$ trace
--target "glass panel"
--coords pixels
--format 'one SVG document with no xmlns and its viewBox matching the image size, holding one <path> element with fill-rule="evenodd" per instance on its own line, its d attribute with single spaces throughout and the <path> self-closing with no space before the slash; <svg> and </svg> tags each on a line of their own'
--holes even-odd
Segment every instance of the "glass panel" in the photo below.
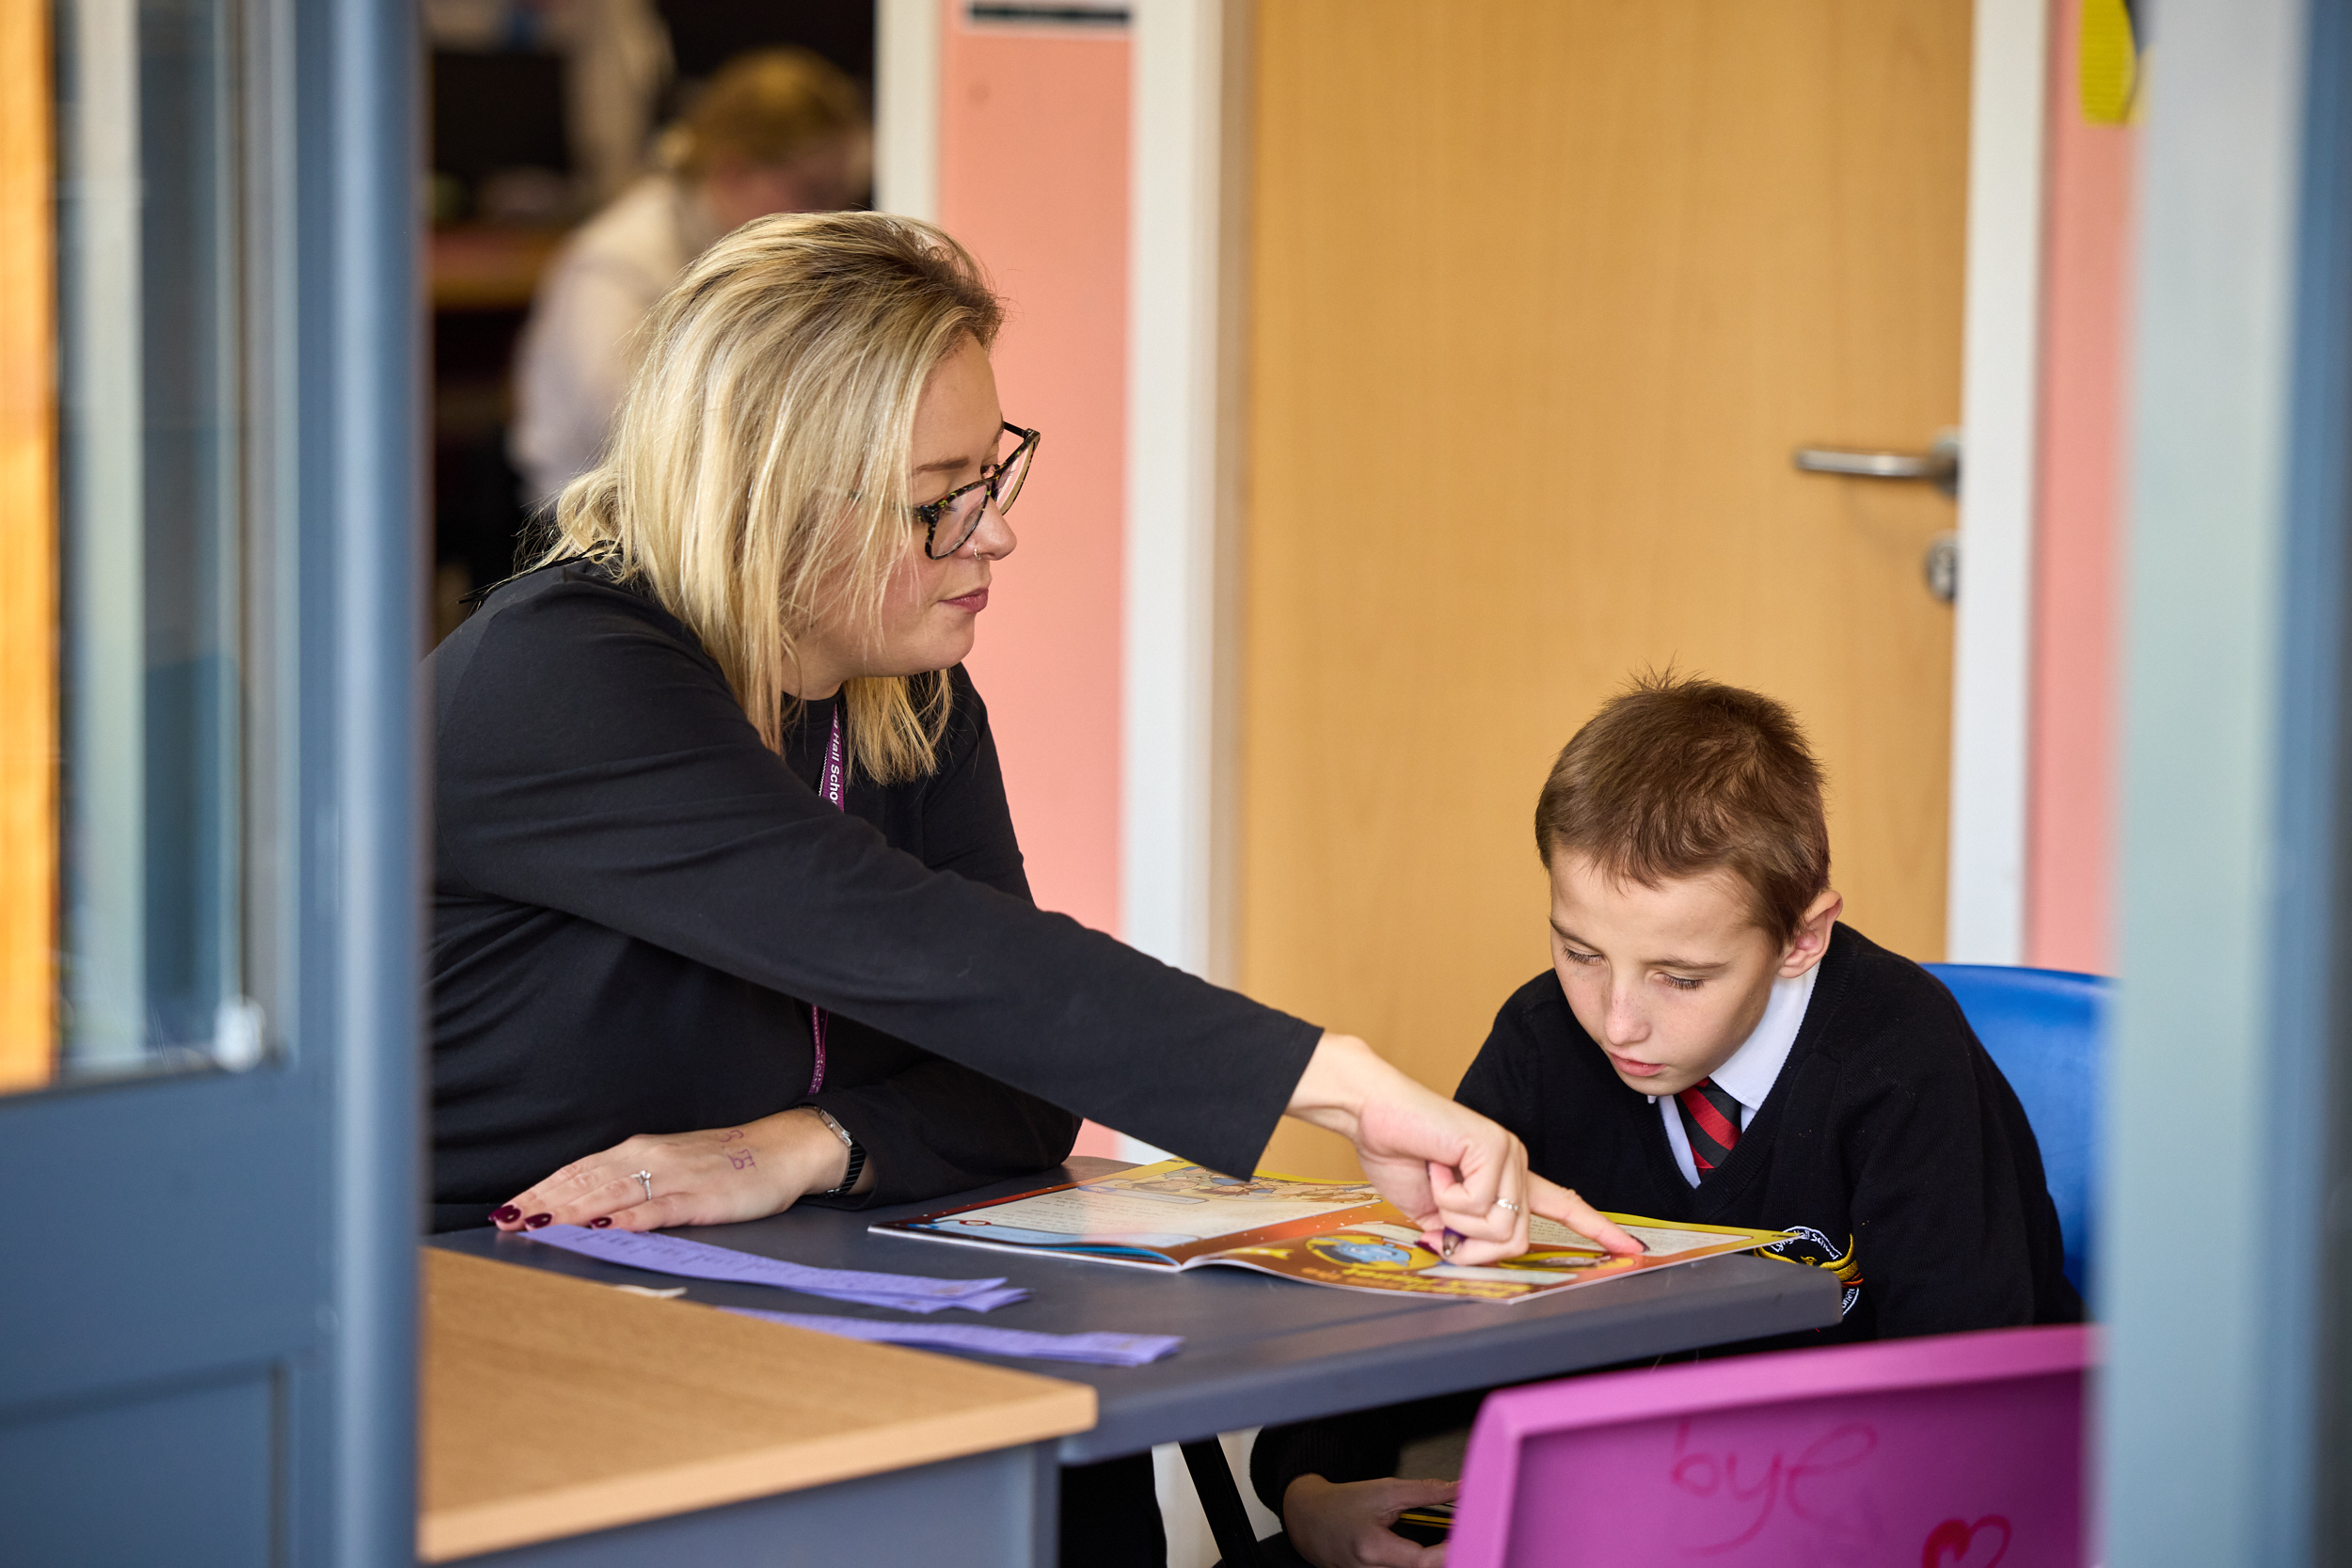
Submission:
<svg viewBox="0 0 2352 1568">
<path fill-rule="evenodd" d="M 247 428 L 239 15 L 234 0 L 68 0 L 56 11 L 60 545 L 60 834 L 59 1072 L 68 1078 L 190 1065 L 249 1066 L 262 1055 L 258 1010 L 246 1000 L 243 749 Z"/>
</svg>

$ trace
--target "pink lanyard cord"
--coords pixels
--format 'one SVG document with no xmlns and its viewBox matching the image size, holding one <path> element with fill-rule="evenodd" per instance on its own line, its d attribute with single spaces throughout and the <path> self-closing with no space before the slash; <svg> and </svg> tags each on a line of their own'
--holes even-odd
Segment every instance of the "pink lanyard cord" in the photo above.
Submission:
<svg viewBox="0 0 2352 1568">
<path fill-rule="evenodd" d="M 837 698 L 832 715 L 831 732 L 825 760 L 818 783 L 819 794 L 837 810 L 845 810 L 845 758 L 844 736 L 840 705 Z M 808 1094 L 813 1097 L 821 1089 L 826 1072 L 828 1015 L 825 1010 L 811 1005 L 811 1023 L 814 1051 L 814 1061 Z"/>
</svg>

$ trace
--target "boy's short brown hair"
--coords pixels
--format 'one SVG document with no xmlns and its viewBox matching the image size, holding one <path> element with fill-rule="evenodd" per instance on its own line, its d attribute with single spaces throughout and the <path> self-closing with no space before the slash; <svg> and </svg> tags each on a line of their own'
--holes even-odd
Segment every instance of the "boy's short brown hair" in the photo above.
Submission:
<svg viewBox="0 0 2352 1568">
<path fill-rule="evenodd" d="M 1829 885 L 1829 852 L 1821 773 L 1792 714 L 1781 704 L 1753 691 L 1671 673 L 1640 676 L 1581 728 L 1559 754 L 1539 798 L 1534 823 L 1539 850 L 1548 863 L 1563 850 L 1587 856 L 1610 875 L 1653 888 L 1663 880 L 1728 870 L 1748 888 L 1756 925 L 1784 942 L 1795 935 L 1806 907 Z"/>
</svg>

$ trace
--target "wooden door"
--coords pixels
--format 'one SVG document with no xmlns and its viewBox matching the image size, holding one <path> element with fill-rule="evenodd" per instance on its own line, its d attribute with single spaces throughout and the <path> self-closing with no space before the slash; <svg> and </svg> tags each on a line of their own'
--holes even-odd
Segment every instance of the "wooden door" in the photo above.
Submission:
<svg viewBox="0 0 2352 1568">
<path fill-rule="evenodd" d="M 1450 1092 L 1507 994 L 1548 963 L 1532 807 L 1555 750 L 1634 671 L 1670 666 L 1767 690 L 1795 706 L 1829 770 L 1835 880 L 1858 928 L 1915 958 L 1942 956 L 1952 616 L 1924 587 L 1921 557 L 1954 508 L 1931 487 L 1798 474 L 1790 451 L 1808 442 L 1919 450 L 1959 417 L 1969 19 L 1968 0 L 1275 0 L 1257 8 L 1237 896 L 1239 981 L 1258 997 L 1364 1037 L 1432 1085 Z M 1266 1163 L 1312 1174 L 1350 1168 L 1335 1139 L 1286 1125 Z"/>
</svg>

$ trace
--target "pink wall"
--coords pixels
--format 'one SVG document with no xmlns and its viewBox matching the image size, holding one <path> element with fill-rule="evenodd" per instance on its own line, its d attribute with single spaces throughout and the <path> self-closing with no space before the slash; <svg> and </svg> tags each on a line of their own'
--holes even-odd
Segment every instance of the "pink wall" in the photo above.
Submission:
<svg viewBox="0 0 2352 1568">
<path fill-rule="evenodd" d="M 2026 962 L 2038 966 L 2112 973 L 2111 906 L 2117 741 L 2116 653 L 2122 569 L 2122 441 L 2130 287 L 2129 243 L 2138 135 L 2136 128 L 2089 123 L 2083 117 L 2078 84 L 2078 0 L 2052 6 L 2045 269 L 2026 897 Z"/>
<path fill-rule="evenodd" d="M 969 29 L 953 3 L 943 7 L 940 222 L 978 256 L 1010 307 L 993 359 L 1007 419 L 1043 431 L 1038 462 L 1011 517 L 1020 550 L 998 572 L 971 667 L 989 705 L 1037 901 L 1102 929 L 1116 930 L 1118 915 L 1129 58 L 1126 38 Z"/>
<path fill-rule="evenodd" d="M 1118 930 L 1128 203 L 1129 48 L 1126 38 L 968 28 L 953 0 L 942 7 L 939 220 L 984 263 L 1010 309 L 993 358 L 1007 419 L 1043 432 L 1038 462 L 1011 516 L 1021 547 L 998 571 L 970 667 L 988 703 L 1037 902 L 1103 930 Z M 1081 1152 L 1113 1154 L 1112 1134 L 1089 1124 L 1080 1141 Z"/>
</svg>

